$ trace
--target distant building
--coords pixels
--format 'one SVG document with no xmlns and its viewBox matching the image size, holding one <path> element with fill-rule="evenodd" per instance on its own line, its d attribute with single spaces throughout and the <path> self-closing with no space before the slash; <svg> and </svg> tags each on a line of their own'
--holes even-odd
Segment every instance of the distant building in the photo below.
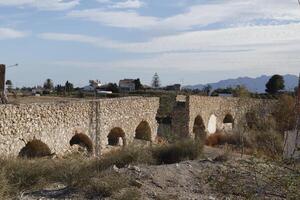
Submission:
<svg viewBox="0 0 300 200">
<path fill-rule="evenodd" d="M 180 91 L 181 89 L 181 84 L 176 84 L 172 85 L 169 85 L 164 88 L 165 90 L 172 91 Z"/>
<path fill-rule="evenodd" d="M 130 92 L 135 91 L 135 80 L 133 79 L 122 79 L 124 80 L 120 80 L 119 83 L 119 88 L 121 92 Z"/>
<path fill-rule="evenodd" d="M 83 87 L 82 90 L 86 92 L 90 92 L 94 91 L 98 89 L 102 86 L 101 82 L 98 80 L 90 80 L 89 83 L 89 85 Z"/>
</svg>

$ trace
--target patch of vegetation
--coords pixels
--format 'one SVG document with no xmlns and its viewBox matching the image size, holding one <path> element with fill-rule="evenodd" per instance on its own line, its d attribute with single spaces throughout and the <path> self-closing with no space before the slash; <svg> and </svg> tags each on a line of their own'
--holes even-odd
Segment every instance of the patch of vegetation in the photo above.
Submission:
<svg viewBox="0 0 300 200">
<path fill-rule="evenodd" d="M 199 142 L 189 141 L 185 141 L 172 144 L 143 148 L 133 146 L 109 153 L 105 155 L 100 159 L 93 159 L 84 157 L 77 154 L 58 159 L 7 159 L 0 159 L 0 195 L 14 198 L 23 191 L 31 191 L 43 189 L 46 186 L 56 183 L 62 184 L 71 190 L 77 191 L 90 199 L 94 195 L 106 197 L 121 193 L 120 199 L 130 196 L 129 194 L 119 192 L 124 188 L 134 188 L 133 182 L 129 177 L 123 176 L 112 170 L 113 166 L 120 168 L 124 167 L 130 164 L 168 164 L 178 162 L 189 159 L 196 159 L 202 151 L 202 146 Z M 131 199 L 135 196 L 139 195 L 134 193 Z"/>
<path fill-rule="evenodd" d="M 199 157 L 202 152 L 203 146 L 203 144 L 199 141 L 186 140 L 179 142 L 159 147 L 153 150 L 153 155 L 158 165 L 159 164 L 171 164 L 180 162 L 186 160 L 193 160 Z"/>
</svg>

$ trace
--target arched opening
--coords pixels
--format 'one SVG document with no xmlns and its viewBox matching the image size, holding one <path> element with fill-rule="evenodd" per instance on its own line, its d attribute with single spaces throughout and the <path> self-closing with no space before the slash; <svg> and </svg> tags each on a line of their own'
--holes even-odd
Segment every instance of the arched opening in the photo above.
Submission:
<svg viewBox="0 0 300 200">
<path fill-rule="evenodd" d="M 76 133 L 71 139 L 69 143 L 70 143 L 70 146 L 77 145 L 78 145 L 83 148 L 87 150 L 90 153 L 94 152 L 93 151 L 93 143 L 91 139 L 86 135 L 82 133 Z"/>
<path fill-rule="evenodd" d="M 113 128 L 110 132 L 108 136 L 108 145 L 115 146 L 122 146 L 126 145 L 125 136 L 125 135 L 124 131 L 120 128 Z"/>
<path fill-rule="evenodd" d="M 135 131 L 135 139 L 150 141 L 151 141 L 151 129 L 148 123 L 149 122 L 143 121 L 142 121 L 137 127 Z"/>
<path fill-rule="evenodd" d="M 209 119 L 208 126 L 208 132 L 209 134 L 213 134 L 216 133 L 217 129 L 217 117 L 213 114 L 212 114 Z"/>
<path fill-rule="evenodd" d="M 230 114 L 228 114 L 224 117 L 223 122 L 224 130 L 227 131 L 231 131 L 233 129 L 234 125 L 234 119 L 232 115 Z"/>
<path fill-rule="evenodd" d="M 195 136 L 195 139 L 205 139 L 206 136 L 205 127 L 203 120 L 201 116 L 197 116 L 194 121 L 193 132 Z"/>
<path fill-rule="evenodd" d="M 26 146 L 22 148 L 19 153 L 19 157 L 26 158 L 39 158 L 48 156 L 52 156 L 51 151 L 47 144 L 46 144 L 40 140 L 34 139 L 30 141 L 25 145 Z"/>
</svg>

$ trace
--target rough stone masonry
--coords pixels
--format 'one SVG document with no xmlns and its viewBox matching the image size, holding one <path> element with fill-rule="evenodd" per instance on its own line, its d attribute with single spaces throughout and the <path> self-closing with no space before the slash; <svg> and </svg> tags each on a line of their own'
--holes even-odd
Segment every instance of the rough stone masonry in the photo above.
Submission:
<svg viewBox="0 0 300 200">
<path fill-rule="evenodd" d="M 60 155 L 70 151 L 70 146 L 69 142 L 76 132 L 80 132 L 85 134 L 90 137 L 94 145 L 94 151 L 96 155 L 100 155 L 107 150 L 115 146 L 128 144 L 134 140 L 138 131 L 149 135 L 149 137 L 139 137 L 151 141 L 155 140 L 157 132 L 156 114 L 159 107 L 159 98 L 131 97 L 127 98 L 75 101 L 32 104 L 8 105 L 0 105 L 0 153 L 6 155 L 17 156 L 26 143 L 34 139 L 38 139 L 47 144 L 53 153 Z"/>
</svg>

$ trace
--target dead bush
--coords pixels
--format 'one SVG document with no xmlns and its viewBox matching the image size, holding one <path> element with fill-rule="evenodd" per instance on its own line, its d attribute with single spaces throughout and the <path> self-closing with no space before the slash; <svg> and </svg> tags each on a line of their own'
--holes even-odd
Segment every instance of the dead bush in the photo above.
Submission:
<svg viewBox="0 0 300 200">
<path fill-rule="evenodd" d="M 122 168 L 130 164 L 151 164 L 155 163 L 154 159 L 153 158 L 151 148 L 142 148 L 134 146 L 128 146 L 124 148 L 119 150 L 113 151 L 104 155 L 102 159 L 98 160 L 96 160 L 94 165 L 97 170 L 104 170 L 115 165 L 119 168 Z"/>
<path fill-rule="evenodd" d="M 281 95 L 278 100 L 276 104 L 273 109 L 274 109 L 273 114 L 274 117 L 276 122 L 276 129 L 282 133 L 285 131 L 291 130 L 295 128 L 296 121 L 296 117 L 294 109 L 295 109 L 295 101 L 294 97 L 287 95 Z"/>
<path fill-rule="evenodd" d="M 220 132 L 216 132 L 216 133 L 210 135 L 206 138 L 205 145 L 210 146 L 212 146 L 221 145 L 224 139 L 223 139 L 225 136 L 225 134 Z"/>
<path fill-rule="evenodd" d="M 271 158 L 276 159 L 274 158 L 279 158 L 282 156 L 283 148 L 283 136 L 279 133 L 275 131 L 263 131 L 261 132 L 253 131 L 249 133 L 251 137 L 250 138 L 251 146 L 259 153 Z"/>
<path fill-rule="evenodd" d="M 40 140 L 35 139 L 33 140 L 28 142 L 25 147 L 23 147 L 19 153 L 19 157 L 26 158 L 38 158 L 42 157 L 51 156 L 51 151 L 47 144 L 44 143 Z"/>
<path fill-rule="evenodd" d="M 70 145 L 72 146 L 74 145 L 78 145 L 84 148 L 86 148 L 89 153 L 93 153 L 93 144 L 91 139 L 86 135 L 82 133 L 76 133 L 72 138 L 70 141 Z"/>
<path fill-rule="evenodd" d="M 244 142 L 244 145 L 248 147 L 249 145 L 247 141 L 246 140 L 242 141 L 241 138 L 241 134 L 240 136 L 237 132 L 229 133 L 217 132 L 214 134 L 212 134 L 207 137 L 205 144 L 209 146 L 215 146 L 228 144 L 233 145 L 239 146 L 240 145 Z"/>
<path fill-rule="evenodd" d="M 83 190 L 86 197 L 89 198 L 100 197 L 104 198 L 112 196 L 114 193 L 118 193 L 121 189 L 128 187 L 130 187 L 130 179 L 127 177 L 118 173 L 109 171 L 107 172 L 108 171 L 104 172 L 101 172 L 97 174 L 97 176 L 92 178 L 87 182 L 83 185 L 79 186 L 80 190 Z"/>
<path fill-rule="evenodd" d="M 171 164 L 180 162 L 186 160 L 193 160 L 199 157 L 203 149 L 203 144 L 199 141 L 186 140 L 184 141 L 178 142 L 176 143 L 163 146 L 153 149 L 153 155 L 158 165 L 159 164 Z"/>
</svg>

